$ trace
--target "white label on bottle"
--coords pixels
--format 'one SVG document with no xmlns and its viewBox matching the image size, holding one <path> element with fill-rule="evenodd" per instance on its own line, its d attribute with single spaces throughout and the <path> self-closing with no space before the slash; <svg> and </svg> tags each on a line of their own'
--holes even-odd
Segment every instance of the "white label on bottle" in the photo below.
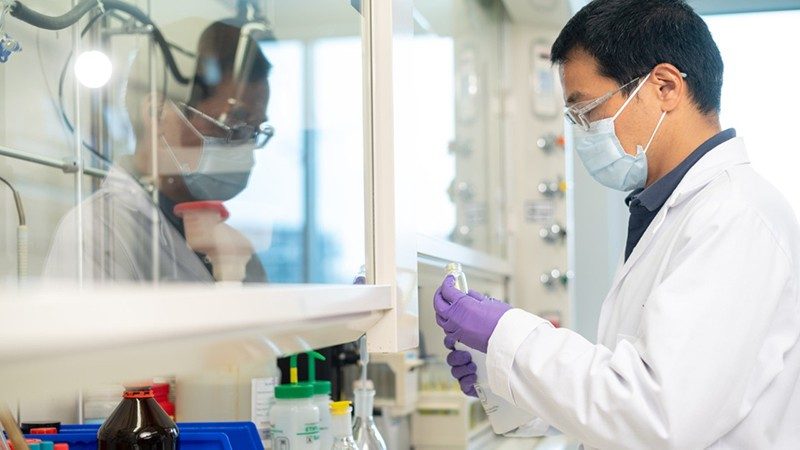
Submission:
<svg viewBox="0 0 800 450">
<path fill-rule="evenodd" d="M 270 428 L 269 415 L 270 409 L 274 401 L 274 390 L 279 381 L 277 377 L 270 377 L 268 378 L 255 378 L 251 380 L 251 420 L 256 426 L 262 441 L 270 441 Z"/>
</svg>

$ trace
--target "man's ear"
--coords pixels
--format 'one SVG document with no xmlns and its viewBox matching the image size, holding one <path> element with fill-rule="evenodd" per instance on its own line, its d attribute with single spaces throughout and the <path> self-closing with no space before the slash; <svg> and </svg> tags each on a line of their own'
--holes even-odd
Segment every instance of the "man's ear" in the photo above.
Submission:
<svg viewBox="0 0 800 450">
<path fill-rule="evenodd" d="M 651 77 L 651 82 L 656 83 L 658 88 L 657 95 L 660 102 L 662 111 L 670 112 L 676 109 L 684 99 L 685 93 L 689 91 L 682 72 L 673 65 L 668 63 L 663 63 L 656 66 Z"/>
</svg>

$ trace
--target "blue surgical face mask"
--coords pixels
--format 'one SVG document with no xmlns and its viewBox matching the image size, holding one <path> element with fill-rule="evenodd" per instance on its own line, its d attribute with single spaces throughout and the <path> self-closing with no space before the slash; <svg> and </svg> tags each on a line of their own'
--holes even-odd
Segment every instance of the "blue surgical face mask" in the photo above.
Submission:
<svg viewBox="0 0 800 450">
<path fill-rule="evenodd" d="M 573 125 L 576 152 L 587 170 L 594 179 L 606 187 L 622 191 L 630 191 L 644 187 L 647 179 L 648 169 L 646 154 L 666 115 L 666 111 L 662 113 L 657 125 L 645 147 L 638 145 L 636 155 L 626 153 L 616 133 L 614 123 L 615 121 L 644 85 L 648 77 L 645 77 L 617 112 L 614 116 L 591 123 L 587 131 L 579 125 Z"/>
<path fill-rule="evenodd" d="M 183 173 L 182 177 L 189 192 L 195 200 L 218 200 L 222 201 L 231 199 L 246 188 L 252 168 L 254 164 L 253 147 L 239 145 L 235 147 L 225 144 L 216 144 L 204 140 L 201 157 L 196 171 Z"/>
<path fill-rule="evenodd" d="M 175 110 L 183 125 L 194 134 L 199 145 L 191 148 L 192 152 L 200 152 L 197 168 L 193 170 L 185 163 L 179 162 L 172 147 L 163 135 L 161 139 L 172 159 L 180 171 L 180 174 L 189 193 L 197 201 L 213 200 L 224 201 L 234 197 L 246 188 L 254 163 L 254 144 L 248 142 L 235 145 L 228 143 L 225 139 L 205 136 L 201 133 L 181 114 Z"/>
</svg>

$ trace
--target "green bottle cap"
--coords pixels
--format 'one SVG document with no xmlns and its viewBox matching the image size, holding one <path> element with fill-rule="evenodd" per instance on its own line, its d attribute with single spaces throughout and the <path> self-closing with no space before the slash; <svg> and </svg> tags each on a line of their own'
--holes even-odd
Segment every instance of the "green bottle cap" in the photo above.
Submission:
<svg viewBox="0 0 800 450">
<path fill-rule="evenodd" d="M 330 381 L 323 380 L 319 380 L 313 383 L 314 395 L 329 395 L 332 390 L 332 385 Z"/>
<path fill-rule="evenodd" d="M 313 397 L 314 393 L 314 389 L 311 385 L 303 383 L 296 383 L 294 384 L 290 383 L 276 386 L 274 392 L 276 399 L 304 399 Z"/>
<path fill-rule="evenodd" d="M 297 359 L 297 355 L 292 355 L 290 358 L 290 383 L 276 386 L 274 392 L 276 399 L 298 399 L 311 398 L 314 394 L 314 390 L 313 386 L 307 383 L 298 383 Z"/>
<path fill-rule="evenodd" d="M 316 360 L 325 361 L 325 357 L 316 351 L 307 352 L 308 360 L 308 384 L 312 386 L 315 395 L 329 395 L 332 390 L 332 385 L 330 381 L 322 380 L 316 380 Z"/>
</svg>

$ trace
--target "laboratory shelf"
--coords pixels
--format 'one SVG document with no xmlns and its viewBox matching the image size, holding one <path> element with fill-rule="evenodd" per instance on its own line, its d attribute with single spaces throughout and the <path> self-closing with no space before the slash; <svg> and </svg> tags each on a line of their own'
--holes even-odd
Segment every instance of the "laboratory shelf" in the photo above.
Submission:
<svg viewBox="0 0 800 450">
<path fill-rule="evenodd" d="M 20 390 L 59 386 L 70 389 L 98 382 L 133 380 L 159 375 L 193 373 L 211 368 L 250 363 L 292 353 L 355 340 L 383 317 L 392 306 L 391 288 L 387 286 L 283 285 L 279 286 L 171 285 L 152 287 L 114 285 L 106 287 L 79 288 L 54 286 L 0 292 L 0 396 Z"/>
<path fill-rule="evenodd" d="M 441 239 L 421 234 L 416 234 L 416 243 L 419 261 L 434 266 L 444 268 L 448 261 L 456 261 L 471 269 L 491 274 L 503 276 L 511 276 L 512 268 L 508 260 Z"/>
</svg>

